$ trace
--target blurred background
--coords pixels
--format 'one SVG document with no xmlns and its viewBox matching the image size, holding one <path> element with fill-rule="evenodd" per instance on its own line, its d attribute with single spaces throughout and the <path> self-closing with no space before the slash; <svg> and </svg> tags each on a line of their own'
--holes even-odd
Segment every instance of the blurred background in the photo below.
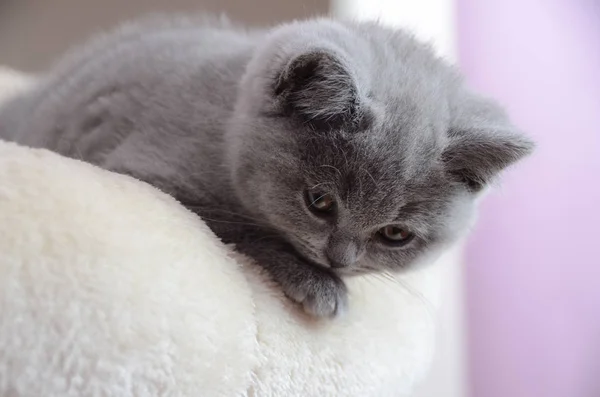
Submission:
<svg viewBox="0 0 600 397">
<path fill-rule="evenodd" d="M 501 187 L 485 201 L 477 228 L 447 280 L 437 357 L 431 376 L 422 387 L 421 397 L 599 397 L 600 391 L 600 234 L 596 226 L 600 225 L 600 0 L 591 0 L 151 0 L 0 0 L 0 64 L 29 72 L 43 71 L 70 46 L 120 21 L 151 11 L 197 11 L 225 12 L 233 18 L 256 26 L 329 13 L 343 17 L 379 19 L 384 23 L 411 28 L 422 38 L 433 42 L 440 53 L 461 66 L 473 87 L 502 101 L 518 125 L 539 143 L 535 155 L 507 175 Z"/>
</svg>

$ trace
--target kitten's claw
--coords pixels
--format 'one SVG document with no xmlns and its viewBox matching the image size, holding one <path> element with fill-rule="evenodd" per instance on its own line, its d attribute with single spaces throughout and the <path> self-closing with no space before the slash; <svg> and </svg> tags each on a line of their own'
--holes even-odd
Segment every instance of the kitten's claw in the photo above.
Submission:
<svg viewBox="0 0 600 397">
<path fill-rule="evenodd" d="M 310 315 L 317 317 L 333 317 L 341 315 L 347 310 L 348 304 L 348 297 L 346 285 L 340 278 L 335 275 L 328 273 L 320 273 L 311 275 L 297 284 L 288 287 L 286 293 L 291 299 L 301 304 L 305 312 Z"/>
</svg>

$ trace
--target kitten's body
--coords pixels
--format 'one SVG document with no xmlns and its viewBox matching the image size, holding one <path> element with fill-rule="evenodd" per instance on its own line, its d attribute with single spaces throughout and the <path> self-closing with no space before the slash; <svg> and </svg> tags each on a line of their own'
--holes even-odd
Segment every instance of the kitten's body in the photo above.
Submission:
<svg viewBox="0 0 600 397">
<path fill-rule="evenodd" d="M 216 191 L 229 192 L 229 172 L 224 170 L 224 130 L 235 104 L 238 85 L 255 43 L 251 37 L 229 29 L 226 22 L 201 20 L 196 24 L 186 20 L 170 23 L 158 19 L 124 27 L 118 32 L 96 39 L 81 52 L 75 52 L 58 65 L 56 72 L 41 80 L 34 90 L 6 106 L 0 114 L 0 135 L 28 146 L 48 148 L 67 156 L 82 159 L 108 169 L 132 173 L 143 179 L 149 178 L 165 184 L 167 189 L 179 187 L 194 196 Z M 232 195 L 219 193 L 221 200 Z"/>
<path fill-rule="evenodd" d="M 373 25 L 316 20 L 286 25 L 269 31 L 243 31 L 225 22 L 160 18 L 129 26 L 93 42 L 83 50 L 74 53 L 29 92 L 0 108 L 0 137 L 35 147 L 43 147 L 145 180 L 171 194 L 200 215 L 217 235 L 257 260 L 282 287 L 285 293 L 314 315 L 331 315 L 343 308 L 347 299 L 341 275 L 403 268 L 461 236 L 473 207 L 474 191 L 504 167 L 528 153 L 531 145 L 513 132 L 501 110 L 467 92 L 454 71 L 406 34 Z M 334 217 L 311 214 L 304 204 L 304 190 L 323 186 L 337 198 Z M 389 224 L 400 224 L 415 233 L 414 241 L 402 249 L 383 246 L 376 239 L 378 229 Z"/>
</svg>

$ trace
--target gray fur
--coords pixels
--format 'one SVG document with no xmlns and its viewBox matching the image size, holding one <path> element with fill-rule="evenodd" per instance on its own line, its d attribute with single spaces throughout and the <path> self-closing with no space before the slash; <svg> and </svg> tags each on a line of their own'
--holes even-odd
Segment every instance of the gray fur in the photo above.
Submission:
<svg viewBox="0 0 600 397">
<path fill-rule="evenodd" d="M 301 304 L 307 312 L 319 316 L 335 315 L 344 309 L 348 298 L 342 277 L 366 273 L 407 269 L 463 235 L 474 210 L 476 194 L 503 169 L 530 153 L 533 144 L 517 132 L 500 108 L 466 89 L 458 73 L 405 31 L 384 28 L 374 23 L 356 23 L 317 19 L 286 24 L 267 30 L 243 30 L 224 21 L 159 17 L 130 24 L 72 53 L 30 91 L 0 109 L 0 136 L 34 147 L 42 147 L 144 180 L 171 194 L 202 217 L 222 240 L 236 244 L 236 248 L 257 260 L 290 298 Z M 305 202 L 304 190 L 317 187 L 337 198 L 336 212 L 330 217 L 315 217 Z M 377 229 L 395 223 L 411 231 L 416 237 L 403 247 L 388 247 L 378 239 Z"/>
</svg>

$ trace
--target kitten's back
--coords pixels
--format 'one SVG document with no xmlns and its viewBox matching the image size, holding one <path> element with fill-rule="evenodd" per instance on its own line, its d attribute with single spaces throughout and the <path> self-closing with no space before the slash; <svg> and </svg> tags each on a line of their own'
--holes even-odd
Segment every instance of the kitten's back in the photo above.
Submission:
<svg viewBox="0 0 600 397">
<path fill-rule="evenodd" d="M 0 107 L 0 137 L 33 147 L 44 147 L 69 156 L 78 157 L 97 163 L 105 150 L 112 149 L 129 134 L 143 127 L 145 115 L 147 120 L 153 113 L 155 119 L 145 121 L 153 125 L 161 116 L 160 108 L 170 107 L 176 109 L 174 114 L 184 115 L 194 110 L 188 108 L 190 103 L 207 100 L 207 104 L 199 105 L 195 108 L 230 109 L 235 98 L 234 74 L 240 74 L 243 61 L 237 66 L 234 58 L 248 53 L 258 32 L 245 32 L 235 27 L 225 19 L 207 16 L 189 17 L 174 16 L 170 17 L 152 16 L 122 26 L 110 33 L 98 36 L 84 46 L 77 48 L 62 59 L 50 73 L 43 77 L 27 91 Z M 97 127 L 108 115 L 113 122 L 111 136 L 98 136 Z M 90 133 L 91 142 L 83 142 L 82 129 Z M 127 132 L 113 123 L 130 122 Z M 108 148 L 90 147 L 99 142 Z"/>
</svg>

